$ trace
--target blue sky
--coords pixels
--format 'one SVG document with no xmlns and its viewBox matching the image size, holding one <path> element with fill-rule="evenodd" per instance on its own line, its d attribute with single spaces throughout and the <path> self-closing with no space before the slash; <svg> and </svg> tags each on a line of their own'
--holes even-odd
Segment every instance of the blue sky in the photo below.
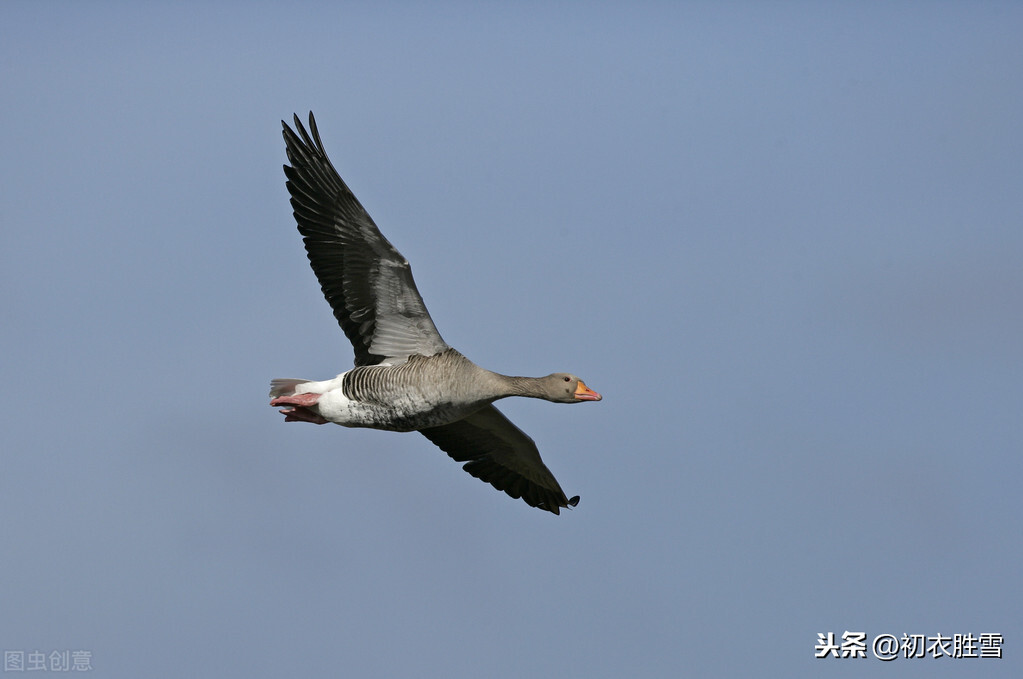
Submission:
<svg viewBox="0 0 1023 679">
<path fill-rule="evenodd" d="M 96 676 L 611 677 L 634 676 L 864 676 L 892 666 L 899 677 L 1019 676 L 1023 363 L 1023 132 L 1023 8 L 1014 3 L 367 3 L 6 3 L 0 12 L 2 292 L 5 401 L 0 430 L 0 646 L 6 651 L 90 650 Z M 485 487 L 420 436 L 285 423 L 266 403 L 270 377 L 329 378 L 353 359 L 307 264 L 284 185 L 280 120 L 312 110 L 333 162 L 388 237 L 412 263 L 419 287 L 444 339 L 481 365 L 514 375 L 575 371 L 605 399 L 572 409 L 539 402 L 503 402 L 502 409 L 531 436 L 578 509 L 554 518 Z M 1004 659 L 814 660 L 818 632 L 1004 635 Z"/>
</svg>

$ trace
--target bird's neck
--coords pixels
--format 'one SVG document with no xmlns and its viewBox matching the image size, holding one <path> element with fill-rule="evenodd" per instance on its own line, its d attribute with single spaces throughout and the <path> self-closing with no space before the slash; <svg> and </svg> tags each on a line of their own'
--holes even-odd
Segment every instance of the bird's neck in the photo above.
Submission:
<svg viewBox="0 0 1023 679">
<path fill-rule="evenodd" d="M 542 380 L 540 378 L 530 377 L 498 375 L 507 391 L 506 396 L 517 396 L 535 398 L 549 400 L 548 396 L 543 388 Z"/>
</svg>

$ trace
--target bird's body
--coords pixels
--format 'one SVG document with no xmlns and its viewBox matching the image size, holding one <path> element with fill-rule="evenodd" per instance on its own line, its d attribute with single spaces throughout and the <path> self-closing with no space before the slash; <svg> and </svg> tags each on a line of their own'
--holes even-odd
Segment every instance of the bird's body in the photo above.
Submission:
<svg viewBox="0 0 1023 679">
<path fill-rule="evenodd" d="M 317 396 L 309 406 L 298 406 L 327 421 L 349 427 L 366 427 L 391 431 L 406 432 L 444 425 L 462 419 L 494 401 L 500 395 L 496 389 L 480 389 L 477 382 L 465 379 L 485 372 L 454 349 L 449 349 L 429 360 L 417 354 L 399 366 L 376 365 L 356 367 L 330 380 L 317 382 L 278 380 L 272 383 L 271 397 L 311 395 Z M 297 410 L 290 416 L 300 418 L 308 415 Z"/>
<path fill-rule="evenodd" d="M 271 384 L 271 405 L 282 407 L 287 420 L 404 432 L 419 431 L 464 466 L 466 471 L 530 505 L 558 514 L 561 507 L 574 506 L 579 497 L 568 499 L 540 457 L 534 442 L 492 406 L 495 400 L 515 395 L 566 403 L 598 400 L 602 398 L 569 373 L 557 373 L 540 378 L 506 376 L 481 368 L 443 342 L 415 286 L 409 264 L 385 238 L 334 169 L 324 151 L 311 113 L 309 134 L 295 116 L 297 134 L 284 124 L 284 135 L 291 167 L 285 166 L 295 215 L 311 264 L 338 321 L 354 347 L 356 367 L 328 380 L 274 379 Z"/>
</svg>

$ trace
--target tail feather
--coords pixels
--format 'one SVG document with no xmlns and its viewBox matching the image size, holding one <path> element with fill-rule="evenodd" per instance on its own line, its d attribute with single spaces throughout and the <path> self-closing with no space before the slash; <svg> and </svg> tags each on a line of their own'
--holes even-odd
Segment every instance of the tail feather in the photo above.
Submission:
<svg viewBox="0 0 1023 679">
<path fill-rule="evenodd" d="M 288 378 L 278 378 L 271 381 L 271 389 L 268 395 L 272 398 L 284 396 L 290 396 L 294 394 L 297 386 L 307 383 L 309 380 Z"/>
</svg>

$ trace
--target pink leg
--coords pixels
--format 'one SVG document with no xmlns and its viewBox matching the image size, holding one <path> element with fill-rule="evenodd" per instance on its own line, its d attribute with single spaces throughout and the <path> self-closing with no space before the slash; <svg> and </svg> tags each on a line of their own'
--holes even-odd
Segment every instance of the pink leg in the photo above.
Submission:
<svg viewBox="0 0 1023 679">
<path fill-rule="evenodd" d="M 315 405 L 322 394 L 310 393 L 296 394 L 295 395 L 278 397 L 271 400 L 270 406 L 287 405 L 292 405 L 305 407 L 309 407 Z"/>
<path fill-rule="evenodd" d="M 318 414 L 307 408 L 301 407 L 291 408 L 283 409 L 279 411 L 286 416 L 285 419 L 286 422 L 308 422 L 316 424 L 325 424 L 329 421 Z"/>
<path fill-rule="evenodd" d="M 271 400 L 270 405 L 275 406 L 283 405 L 297 407 L 287 408 L 278 411 L 286 416 L 286 422 L 298 421 L 319 424 L 324 424 L 329 421 L 309 408 L 317 403 L 321 395 L 312 393 L 304 393 L 288 396 L 278 397 Z"/>
</svg>

